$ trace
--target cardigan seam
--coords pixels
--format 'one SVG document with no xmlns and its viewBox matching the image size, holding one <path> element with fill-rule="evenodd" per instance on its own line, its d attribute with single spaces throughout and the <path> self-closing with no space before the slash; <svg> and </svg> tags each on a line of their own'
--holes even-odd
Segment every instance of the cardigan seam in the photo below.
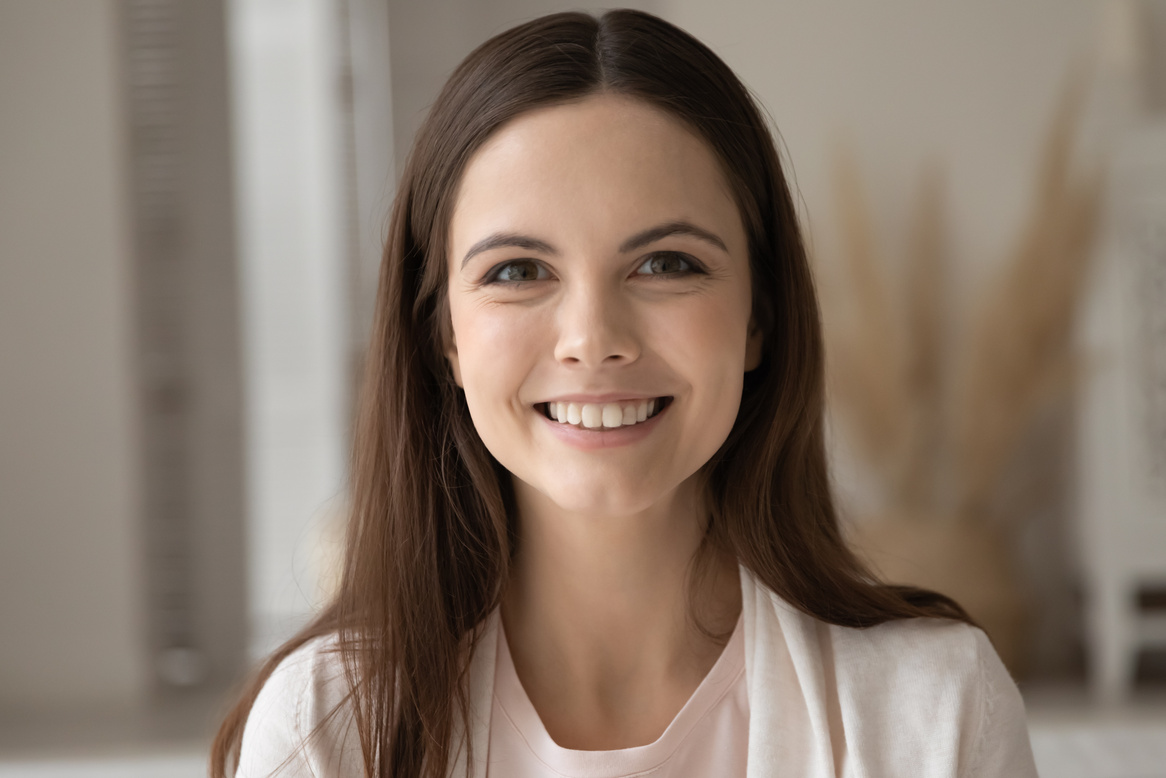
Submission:
<svg viewBox="0 0 1166 778">
<path fill-rule="evenodd" d="M 975 737 L 973 743 L 972 756 L 967 774 L 968 778 L 974 778 L 980 774 L 983 757 L 984 739 L 993 703 L 992 696 L 992 691 L 986 670 L 984 658 L 984 653 L 981 649 L 980 640 L 973 629 L 972 635 L 974 648 L 976 653 L 978 712 Z"/>
</svg>

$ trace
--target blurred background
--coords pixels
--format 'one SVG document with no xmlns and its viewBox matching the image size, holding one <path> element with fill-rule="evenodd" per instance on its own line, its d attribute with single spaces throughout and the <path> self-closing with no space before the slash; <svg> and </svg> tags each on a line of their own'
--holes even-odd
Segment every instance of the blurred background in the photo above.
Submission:
<svg viewBox="0 0 1166 778">
<path fill-rule="evenodd" d="M 546 12 L 597 7 L 538 0 L 0 0 L 0 776 L 202 776 L 210 737 L 241 675 L 308 618 L 335 572 L 353 386 L 364 348 L 387 209 L 414 132 L 452 67 L 489 35 Z M 931 586 L 959 598 L 988 629 L 1026 696 L 1038 763 L 1044 776 L 1166 777 L 1166 0 L 992 0 L 958 5 L 916 0 L 655 0 L 632 5 L 665 17 L 703 40 L 743 78 L 772 116 L 818 275 L 828 338 L 831 446 L 838 494 L 854 545 L 889 579 Z"/>
</svg>

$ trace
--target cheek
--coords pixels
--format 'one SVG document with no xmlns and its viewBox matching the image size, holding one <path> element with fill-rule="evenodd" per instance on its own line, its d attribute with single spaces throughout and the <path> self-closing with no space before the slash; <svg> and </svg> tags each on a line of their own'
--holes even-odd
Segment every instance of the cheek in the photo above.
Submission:
<svg viewBox="0 0 1166 778">
<path fill-rule="evenodd" d="M 532 342 L 532 334 L 541 331 L 521 311 L 471 303 L 465 306 L 451 306 L 451 316 L 463 387 L 472 417 L 481 434 L 497 419 L 500 403 L 507 403 L 518 409 L 519 391 L 531 368 L 538 346 Z"/>
<path fill-rule="evenodd" d="M 654 324 L 653 338 L 660 348 L 662 358 L 688 388 L 689 401 L 685 410 L 686 423 L 679 427 L 682 437 L 677 448 L 686 452 L 691 465 L 700 466 L 719 449 L 730 432 L 738 414 L 744 377 L 747 324 L 739 307 L 720 300 L 710 300 L 704 305 L 688 305 Z"/>
<path fill-rule="evenodd" d="M 686 307 L 659 324 L 657 328 L 659 341 L 666 344 L 676 368 L 689 375 L 695 387 L 703 391 L 712 392 L 738 384 L 743 380 L 748 321 L 742 316 L 740 307 L 717 300 L 711 300 L 705 305 Z"/>
</svg>

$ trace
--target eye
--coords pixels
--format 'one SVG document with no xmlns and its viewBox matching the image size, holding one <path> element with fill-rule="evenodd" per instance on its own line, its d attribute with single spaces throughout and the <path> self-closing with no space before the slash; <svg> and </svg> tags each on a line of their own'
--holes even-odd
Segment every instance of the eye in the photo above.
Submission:
<svg viewBox="0 0 1166 778">
<path fill-rule="evenodd" d="M 533 260 L 526 259 L 506 262 L 494 267 L 485 278 L 485 283 L 515 284 L 540 280 L 550 279 L 550 273 L 539 263 Z"/>
<path fill-rule="evenodd" d="M 637 273 L 643 275 L 665 276 L 672 275 L 685 275 L 699 271 L 697 264 L 685 255 L 675 252 L 659 252 L 651 255 L 637 268 Z"/>
</svg>

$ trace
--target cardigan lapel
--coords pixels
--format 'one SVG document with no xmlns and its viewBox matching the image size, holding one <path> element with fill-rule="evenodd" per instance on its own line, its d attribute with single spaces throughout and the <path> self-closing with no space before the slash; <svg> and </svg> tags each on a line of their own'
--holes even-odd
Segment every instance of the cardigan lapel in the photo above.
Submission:
<svg viewBox="0 0 1166 778">
<path fill-rule="evenodd" d="M 757 581 L 749 571 L 740 567 L 745 644 L 745 661 L 750 713 L 747 765 L 747 778 L 832 778 L 836 775 L 826 705 L 826 688 L 816 621 L 794 609 Z"/>
</svg>

